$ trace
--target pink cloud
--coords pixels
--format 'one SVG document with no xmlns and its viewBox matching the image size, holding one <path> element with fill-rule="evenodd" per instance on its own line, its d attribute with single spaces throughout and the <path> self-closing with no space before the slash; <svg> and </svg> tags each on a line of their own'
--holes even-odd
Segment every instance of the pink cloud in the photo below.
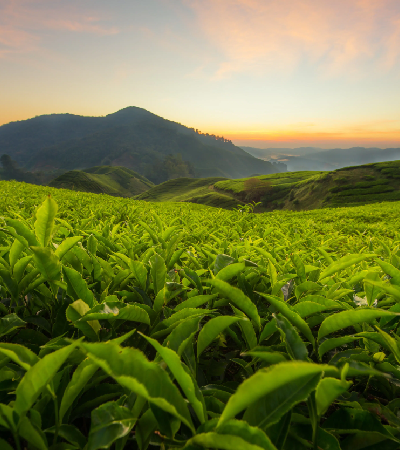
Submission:
<svg viewBox="0 0 400 450">
<path fill-rule="evenodd" d="M 120 32 L 116 27 L 108 26 L 100 15 L 93 15 L 93 11 L 87 10 L 74 1 L 66 3 L 61 1 L 39 0 L 0 0 L 0 57 L 15 53 L 25 53 L 39 50 L 44 39 L 42 34 L 47 31 L 61 31 L 79 33 L 88 33 L 100 35 L 111 35 Z"/>
<path fill-rule="evenodd" d="M 396 0 L 293 0 L 183 0 L 185 4 L 195 11 L 199 26 L 210 43 L 220 51 L 224 57 L 215 76 L 222 77 L 230 73 L 248 70 L 261 72 L 283 70 L 292 71 L 303 61 L 310 62 L 323 74 L 350 73 L 364 70 L 364 65 L 374 60 L 379 68 L 391 69 L 397 62 L 400 52 L 400 3 Z"/>
</svg>

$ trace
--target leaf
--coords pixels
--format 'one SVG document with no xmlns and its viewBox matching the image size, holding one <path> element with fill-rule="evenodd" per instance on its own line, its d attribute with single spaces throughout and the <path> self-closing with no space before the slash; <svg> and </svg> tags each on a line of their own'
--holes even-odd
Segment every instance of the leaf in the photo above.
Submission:
<svg viewBox="0 0 400 450">
<path fill-rule="evenodd" d="M 328 378 L 321 379 L 317 387 L 316 393 L 316 397 L 317 412 L 318 416 L 322 416 L 326 412 L 328 408 L 335 399 L 340 395 L 347 391 L 350 386 L 351 386 L 352 382 L 347 382 L 342 380 L 338 380 L 334 378 Z"/>
<path fill-rule="evenodd" d="M 194 450 L 199 447 L 208 448 L 217 448 L 223 450 L 260 450 L 264 449 L 273 450 L 277 450 L 271 443 L 271 447 L 261 447 L 257 445 L 251 444 L 247 442 L 243 439 L 237 436 L 233 435 L 229 435 L 225 434 L 223 435 L 213 432 L 209 432 L 205 433 L 198 434 L 194 437 L 188 441 L 183 449 Z"/>
<path fill-rule="evenodd" d="M 30 350 L 22 345 L 5 343 L 0 343 L 0 354 L 6 355 L 9 358 L 14 362 L 19 365 L 25 370 L 29 370 L 31 366 L 35 365 L 39 360 L 38 356 Z"/>
<path fill-rule="evenodd" d="M 260 343 L 271 336 L 272 334 L 278 330 L 276 322 L 277 321 L 273 318 L 271 321 L 267 322 L 263 330 L 260 335 L 259 343 Z"/>
<path fill-rule="evenodd" d="M 271 442 L 268 436 L 264 432 L 264 431 L 258 428 L 250 426 L 244 421 L 232 419 L 223 423 L 223 424 L 216 429 L 217 433 L 223 435 L 228 435 L 237 436 L 241 438 L 250 444 L 258 446 L 263 449 L 267 450 L 274 449 L 274 447 Z"/>
<path fill-rule="evenodd" d="M 180 356 L 181 356 L 186 346 L 190 343 L 194 336 L 197 332 L 199 327 L 199 323 L 203 316 L 199 316 L 201 317 L 190 318 L 181 322 L 169 335 L 164 341 L 164 345 L 173 350 Z"/>
<path fill-rule="evenodd" d="M 203 295 L 203 287 L 200 278 L 195 271 L 192 270 L 188 268 L 184 268 L 184 272 L 187 278 L 191 280 L 193 282 L 197 289 L 199 294 Z"/>
<path fill-rule="evenodd" d="M 220 316 L 211 319 L 204 325 L 198 336 L 197 343 L 197 358 L 199 358 L 201 354 L 211 343 L 224 329 L 237 322 L 241 320 L 240 318 L 231 316 Z"/>
<path fill-rule="evenodd" d="M 150 407 L 141 417 L 138 421 L 135 430 L 135 434 L 138 445 L 140 450 L 145 450 L 148 446 L 151 438 L 158 425 L 157 421 Z"/>
<path fill-rule="evenodd" d="M 215 260 L 214 267 L 214 274 L 216 275 L 223 269 L 236 261 L 236 260 L 228 255 L 222 254 L 218 254 Z"/>
<path fill-rule="evenodd" d="M 72 425 L 64 425 L 59 426 L 58 432 L 59 436 L 66 440 L 75 446 L 71 448 L 78 448 L 83 449 L 86 445 L 86 439 L 84 435 L 79 431 L 79 429 Z M 55 427 L 45 429 L 45 433 L 50 433 L 55 434 Z M 67 443 L 65 448 L 70 448 Z M 50 448 L 53 449 L 53 447 Z"/>
<path fill-rule="evenodd" d="M 345 336 L 341 337 L 328 339 L 323 342 L 319 345 L 318 353 L 320 358 L 326 353 L 331 350 L 337 347 L 338 347 L 354 342 L 354 341 L 359 339 L 358 337 L 354 336 Z"/>
<path fill-rule="evenodd" d="M 153 283 L 154 289 L 156 296 L 160 290 L 164 288 L 167 270 L 164 259 L 157 254 L 156 254 L 151 257 L 149 261 L 150 267 L 150 271 Z"/>
<path fill-rule="evenodd" d="M 29 246 L 39 246 L 39 243 L 33 232 L 21 221 L 19 220 L 6 218 L 5 221 L 8 226 L 13 228 L 16 232 L 17 234 L 21 236 L 25 239 Z"/>
<path fill-rule="evenodd" d="M 200 295 L 192 297 L 181 303 L 177 305 L 174 309 L 174 311 L 179 311 L 185 308 L 197 308 L 208 302 L 210 302 L 215 298 L 219 295 L 218 294 L 214 294 L 212 295 Z"/>
<path fill-rule="evenodd" d="M 46 248 L 40 247 L 31 247 L 33 254 L 33 258 L 42 276 L 48 281 L 55 281 L 60 279 L 61 273 L 61 266 L 58 257 L 54 253 L 51 248 L 47 247 Z"/>
<path fill-rule="evenodd" d="M 26 323 L 15 314 L 13 313 L 0 318 L 0 337 L 10 333 L 14 330 L 20 327 L 22 327 L 26 325 Z"/>
<path fill-rule="evenodd" d="M 134 305 L 128 305 L 120 310 L 118 316 L 115 317 L 115 319 L 125 320 L 143 323 L 149 325 L 150 325 L 150 319 L 148 313 L 142 307 Z"/>
<path fill-rule="evenodd" d="M 116 440 L 121 438 L 128 434 L 135 424 L 137 419 L 134 415 L 128 408 L 119 405 L 115 402 L 108 402 L 93 410 L 91 414 L 91 427 L 90 429 L 87 450 L 108 449 Z"/>
<path fill-rule="evenodd" d="M 221 280 L 215 279 L 207 281 L 213 286 L 225 297 L 229 298 L 233 304 L 247 315 L 250 319 L 254 321 L 259 330 L 261 325 L 260 319 L 257 308 L 247 296 L 240 290 L 236 288 Z"/>
<path fill-rule="evenodd" d="M 389 334 L 382 330 L 378 327 L 376 327 L 376 328 L 383 339 L 387 345 L 384 347 L 388 347 L 399 364 L 400 364 L 400 349 L 398 343 L 398 341 L 391 337 Z"/>
<path fill-rule="evenodd" d="M 3 450 L 13 450 L 13 449 L 10 444 L 6 441 L 4 439 L 0 438 L 0 448 Z"/>
<path fill-rule="evenodd" d="M 230 398 L 219 420 L 219 425 L 228 420 L 233 418 L 238 414 L 260 398 L 272 393 L 285 396 L 296 395 L 301 392 L 301 387 L 308 386 L 313 379 L 318 379 L 323 372 L 332 373 L 335 368 L 327 365 L 296 361 L 287 361 L 266 369 L 261 369 L 241 384 Z M 296 386 L 295 389 L 289 392 L 287 386 Z M 337 369 L 335 373 L 339 373 Z"/>
<path fill-rule="evenodd" d="M 366 294 L 368 305 L 368 306 L 372 306 L 373 303 L 381 291 L 382 290 L 375 285 L 372 285 L 368 283 L 364 283 L 364 289 Z M 376 272 L 369 272 L 366 276 L 364 281 L 369 280 L 380 282 L 381 281 L 378 273 Z"/>
<path fill-rule="evenodd" d="M 247 407 L 243 417 L 250 425 L 256 426 L 263 428 L 270 426 L 276 423 L 296 405 L 301 402 L 305 401 L 316 388 L 321 378 L 321 372 L 317 372 L 312 375 L 305 376 L 287 382 L 285 386 L 271 391 L 265 395 L 260 395 L 258 399 Z M 269 368 L 272 370 L 280 365 Z"/>
<path fill-rule="evenodd" d="M 368 323 L 378 318 L 388 316 L 394 316 L 397 314 L 389 311 L 376 309 L 358 309 L 354 310 L 349 310 L 340 312 L 327 317 L 321 324 L 318 335 L 318 341 L 325 336 L 339 330 L 358 324 L 366 322 Z"/>
<path fill-rule="evenodd" d="M 138 281 L 142 290 L 146 290 L 147 274 L 147 270 L 145 266 L 142 262 L 138 261 L 131 261 L 130 266 L 131 269 L 135 277 Z"/>
<path fill-rule="evenodd" d="M 305 268 L 304 264 L 301 259 L 297 254 L 293 254 L 291 257 L 291 258 L 296 270 L 296 273 L 302 284 L 303 283 L 306 281 L 306 277 Z"/>
<path fill-rule="evenodd" d="M 280 331 L 286 345 L 287 350 L 292 359 L 297 360 L 301 360 L 308 361 L 308 352 L 306 346 L 300 337 L 296 330 L 291 324 L 285 317 L 280 315 L 276 315 L 275 317 L 278 328 Z"/>
<path fill-rule="evenodd" d="M 13 269 L 15 264 L 19 260 L 20 256 L 23 251 L 25 247 L 25 245 L 23 244 L 16 238 L 11 246 L 9 254 L 10 267 Z"/>
<path fill-rule="evenodd" d="M 48 450 L 48 446 L 40 432 L 36 428 L 29 419 L 25 416 L 20 419 L 18 426 L 18 432 L 21 437 L 34 446 L 35 449 L 42 450 Z"/>
<path fill-rule="evenodd" d="M 380 281 L 376 281 L 371 279 L 364 279 L 364 285 L 369 286 L 373 286 L 381 289 L 390 295 L 392 295 L 396 300 L 400 302 L 400 286 L 394 285 Z"/>
<path fill-rule="evenodd" d="M 336 301 L 335 305 L 327 306 L 321 304 L 305 301 L 297 304 L 292 307 L 292 310 L 296 312 L 301 318 L 307 317 L 318 313 L 323 311 L 335 309 L 346 309 Z"/>
<path fill-rule="evenodd" d="M 99 343 L 95 344 L 81 343 L 81 347 L 87 352 L 89 357 L 103 369 L 107 374 L 115 379 L 119 384 L 146 399 L 148 402 L 153 403 L 164 411 L 173 415 L 186 424 L 190 429 L 194 431 L 194 429 L 187 406 L 177 387 L 172 383 L 168 375 L 158 364 L 148 361 L 141 351 L 131 348 L 122 348 L 114 344 L 108 343 Z"/>
<path fill-rule="evenodd" d="M 49 195 L 47 198 L 38 209 L 36 213 L 36 220 L 34 224 L 35 233 L 38 241 L 41 247 L 47 247 L 51 239 L 54 225 L 54 219 L 58 209 L 56 202 Z"/>
<path fill-rule="evenodd" d="M 295 289 L 295 295 L 298 300 L 304 292 L 315 291 L 320 291 L 322 288 L 322 286 L 312 281 L 306 281 L 298 285 Z"/>
<path fill-rule="evenodd" d="M 13 270 L 13 274 L 14 278 L 17 283 L 21 283 L 20 282 L 27 266 L 32 259 L 32 256 L 27 256 L 18 260 L 14 266 Z"/>
<path fill-rule="evenodd" d="M 78 242 L 82 240 L 82 236 L 73 236 L 66 238 L 56 249 L 54 253 L 58 257 L 60 261 L 61 260 L 69 250 L 75 246 Z"/>
<path fill-rule="evenodd" d="M 68 306 L 66 313 L 66 318 L 73 323 L 76 328 L 80 329 L 85 336 L 94 341 L 98 341 L 98 334 L 101 328 L 100 323 L 96 320 L 89 321 L 85 322 L 86 321 L 81 322 L 80 319 L 90 310 L 87 304 L 81 300 L 77 300 Z"/>
<path fill-rule="evenodd" d="M 369 432 L 374 432 L 379 433 L 397 442 L 400 441 L 394 438 L 391 434 L 371 412 L 359 409 L 346 408 L 342 408 L 330 415 L 328 419 L 324 422 L 322 427 L 325 429 L 330 430 L 330 429 L 339 434 L 344 433 L 352 433 L 360 431 Z"/>
<path fill-rule="evenodd" d="M 93 293 L 89 289 L 86 283 L 78 272 L 73 269 L 64 266 L 63 271 L 65 278 L 65 280 L 74 295 L 76 300 L 80 299 L 80 300 L 84 301 L 91 309 L 94 305 L 94 300 Z"/>
<path fill-rule="evenodd" d="M 339 260 L 332 263 L 320 274 L 319 281 L 320 281 L 334 274 L 351 266 L 367 259 L 377 257 L 373 254 L 354 254 L 352 255 L 347 255 L 343 257 Z"/>
<path fill-rule="evenodd" d="M 14 404 L 14 410 L 20 415 L 26 412 L 30 409 L 42 392 L 43 388 L 50 382 L 67 358 L 75 349 L 79 341 L 77 341 L 72 344 L 47 355 L 42 358 L 33 366 L 28 370 L 20 382 L 16 390 L 16 400 Z"/>
<path fill-rule="evenodd" d="M 255 348 L 254 350 L 246 352 L 241 355 L 247 356 L 251 356 L 255 358 L 257 358 L 264 362 L 265 362 L 269 365 L 274 365 L 288 360 L 288 359 L 285 355 L 285 354 L 279 352 L 263 351 L 258 348 Z"/>
<path fill-rule="evenodd" d="M 383 261 L 378 258 L 377 257 L 376 263 L 380 266 L 384 273 L 388 275 L 392 278 L 391 282 L 396 285 L 400 285 L 400 271 L 391 264 L 387 262 Z"/>
<path fill-rule="evenodd" d="M 157 351 L 168 366 L 193 408 L 200 422 L 203 423 L 206 419 L 206 413 L 204 401 L 196 383 L 185 369 L 177 353 L 170 349 L 161 345 L 155 340 L 148 337 L 142 334 L 142 335 Z"/>
<path fill-rule="evenodd" d="M 59 420 L 61 424 L 63 419 L 63 418 L 67 411 L 92 377 L 98 369 L 98 367 L 91 359 L 86 359 L 81 362 L 74 372 L 72 377 L 66 388 L 61 401 L 59 413 Z"/>
<path fill-rule="evenodd" d="M 229 265 L 218 271 L 217 276 L 216 274 L 216 279 L 219 279 L 223 281 L 228 281 L 242 272 L 245 268 L 245 263 L 241 262 L 243 263 L 234 263 Z"/>
<path fill-rule="evenodd" d="M 294 311 L 285 303 L 277 297 L 262 293 L 256 292 L 263 297 L 277 309 L 292 325 L 296 326 L 311 343 L 315 346 L 315 340 L 309 327 L 307 323 Z"/>
</svg>

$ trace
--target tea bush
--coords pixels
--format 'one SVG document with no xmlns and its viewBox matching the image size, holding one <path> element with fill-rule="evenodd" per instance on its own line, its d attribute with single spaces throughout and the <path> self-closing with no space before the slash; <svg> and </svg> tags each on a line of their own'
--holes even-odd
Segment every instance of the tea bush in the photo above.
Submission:
<svg viewBox="0 0 400 450">
<path fill-rule="evenodd" d="M 355 208 L 252 214 L 250 208 L 227 211 L 186 204 L 153 204 L 99 195 L 36 187 L 14 182 L 1 182 L 0 278 L 0 449 L 156 449 L 294 449 L 353 450 L 398 449 L 400 444 L 400 336 L 400 243 L 397 203 Z"/>
</svg>

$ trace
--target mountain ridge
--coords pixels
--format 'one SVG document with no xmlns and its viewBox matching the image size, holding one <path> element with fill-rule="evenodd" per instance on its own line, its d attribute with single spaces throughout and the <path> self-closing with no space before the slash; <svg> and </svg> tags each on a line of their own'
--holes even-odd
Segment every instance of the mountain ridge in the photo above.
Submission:
<svg viewBox="0 0 400 450">
<path fill-rule="evenodd" d="M 264 174 L 279 172 L 287 168 L 283 165 L 274 165 L 269 162 L 258 159 L 236 146 L 232 142 L 221 137 L 201 133 L 196 130 L 158 116 L 142 108 L 128 107 L 103 117 L 88 117 L 69 114 L 59 114 L 45 115 L 0 126 L 0 148 L 2 153 L 8 154 L 20 164 L 27 168 L 35 170 L 78 170 L 100 165 L 115 165 L 129 167 L 153 181 L 158 177 L 153 173 L 156 161 L 160 166 L 167 155 L 181 154 L 182 160 L 193 167 L 197 177 L 217 176 L 235 178 L 251 175 L 255 173 Z"/>
</svg>

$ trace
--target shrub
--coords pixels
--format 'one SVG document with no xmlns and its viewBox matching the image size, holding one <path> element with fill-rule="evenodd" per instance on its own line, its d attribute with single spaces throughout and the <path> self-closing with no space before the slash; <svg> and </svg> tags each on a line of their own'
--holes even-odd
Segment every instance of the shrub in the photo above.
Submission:
<svg viewBox="0 0 400 450">
<path fill-rule="evenodd" d="M 246 201 L 253 201 L 257 202 L 261 200 L 261 198 L 267 195 L 272 189 L 272 185 L 270 181 L 264 180 L 257 178 L 250 178 L 245 180 L 244 185 L 244 190 L 246 197 Z"/>
</svg>

